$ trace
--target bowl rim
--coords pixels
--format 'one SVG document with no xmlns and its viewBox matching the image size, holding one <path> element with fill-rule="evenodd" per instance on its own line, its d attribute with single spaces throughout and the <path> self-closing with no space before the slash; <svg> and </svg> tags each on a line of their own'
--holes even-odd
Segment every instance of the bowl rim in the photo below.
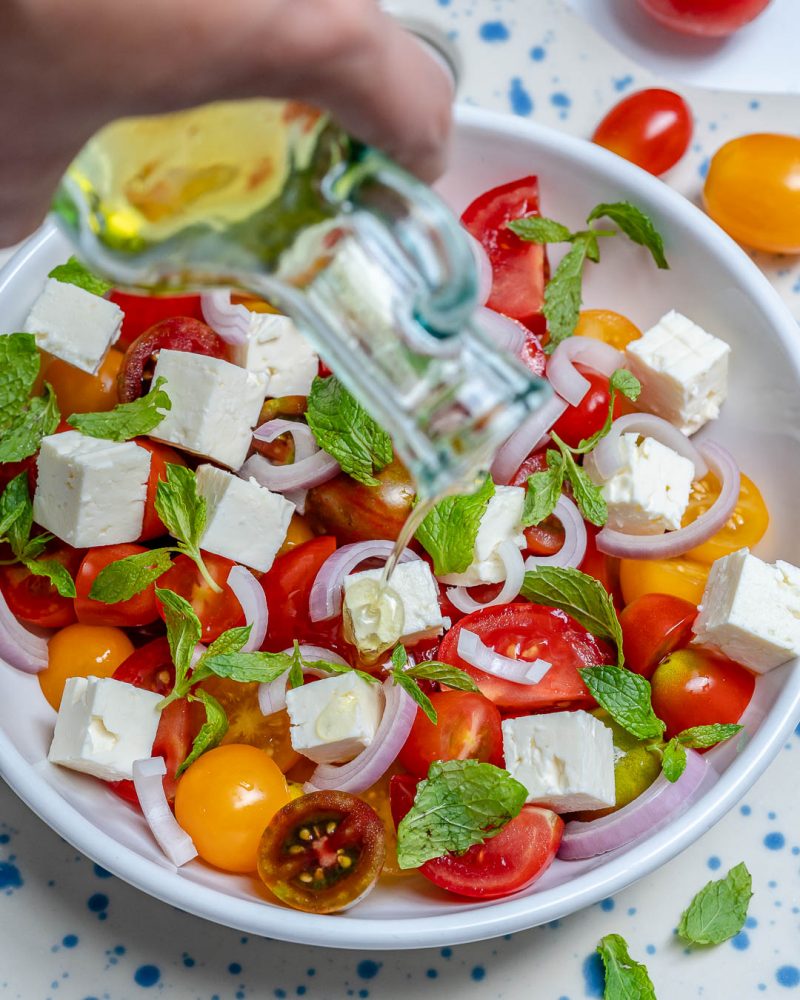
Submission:
<svg viewBox="0 0 800 1000">
<path fill-rule="evenodd" d="M 539 892 L 426 916 L 357 919 L 345 913 L 335 916 L 310 914 L 259 901 L 241 899 L 193 882 L 126 847 L 90 823 L 52 787 L 34 765 L 25 760 L 4 732 L 0 731 L 0 774 L 15 792 L 51 828 L 94 861 L 142 891 L 197 916 L 242 931 L 295 943 L 358 950 L 423 948 L 466 943 L 523 930 L 569 914 L 613 894 L 672 859 L 719 820 L 744 795 L 769 764 L 800 719 L 800 669 L 781 668 L 788 674 L 771 709 L 745 748 L 707 792 L 684 813 L 643 842 L 567 883 Z M 796 321 L 772 286 L 744 251 L 695 205 L 655 177 L 594 144 L 517 117 L 463 105 L 455 108 L 458 129 L 529 140 L 545 152 L 573 158 L 599 172 L 633 199 L 639 194 L 679 221 L 735 275 L 740 288 L 754 300 L 786 351 L 800 378 L 800 340 Z M 55 223 L 49 219 L 16 253 L 0 272 L 0 291 L 59 234 Z"/>
</svg>

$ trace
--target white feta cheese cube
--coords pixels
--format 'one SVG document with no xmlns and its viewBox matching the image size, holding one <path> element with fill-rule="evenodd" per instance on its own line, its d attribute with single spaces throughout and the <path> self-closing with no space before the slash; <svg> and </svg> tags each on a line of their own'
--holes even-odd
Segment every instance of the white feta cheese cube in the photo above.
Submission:
<svg viewBox="0 0 800 1000">
<path fill-rule="evenodd" d="M 637 404 L 641 409 L 657 414 L 679 427 L 685 434 L 692 434 L 708 421 L 717 417 L 727 394 L 728 362 L 731 346 L 708 333 L 688 318 L 673 310 L 667 314 L 640 338 L 631 342 L 626 350 L 630 370 L 641 381 L 642 389 Z"/>
<path fill-rule="evenodd" d="M 269 377 L 267 393 L 272 397 L 309 394 L 314 377 L 318 374 L 319 359 L 309 343 L 290 318 L 283 315 L 253 312 L 250 316 L 250 323 L 247 342 L 234 348 L 234 361 L 239 365 L 252 371 L 266 373 Z"/>
<path fill-rule="evenodd" d="M 385 648 L 398 642 L 408 645 L 412 645 L 424 639 L 436 637 L 442 633 L 444 624 L 439 603 L 439 591 L 429 565 L 420 559 L 396 565 L 389 582 L 389 587 L 399 599 L 402 606 L 402 626 L 383 636 Z M 352 637 L 357 647 L 368 654 L 375 652 L 375 625 L 373 621 L 365 622 L 362 615 L 358 614 L 360 581 L 381 579 L 383 569 L 374 569 L 348 575 L 343 582 L 343 609 L 351 628 Z"/>
<path fill-rule="evenodd" d="M 166 380 L 165 390 L 170 398 L 172 407 L 150 436 L 216 462 L 235 470 L 243 464 L 252 439 L 252 429 L 257 423 L 266 394 L 267 376 L 261 373 L 254 373 L 223 360 L 198 354 L 161 349 L 154 372 L 153 383 L 161 376 Z"/>
<path fill-rule="evenodd" d="M 23 326 L 25 332 L 33 333 L 40 348 L 88 373 L 96 373 L 110 346 L 118 337 L 124 313 L 116 304 L 74 285 L 51 278 L 47 280 L 43 291 L 32 306 Z"/>
<path fill-rule="evenodd" d="M 37 462 L 38 474 L 33 503 L 33 517 L 36 522 L 73 547 L 84 548 L 136 541 L 141 534 L 151 458 L 150 452 L 133 442 L 116 442 L 90 437 L 73 430 L 43 438 Z"/>
<path fill-rule="evenodd" d="M 445 575 L 440 578 L 445 584 L 468 587 L 484 583 L 499 583 L 505 580 L 505 567 L 497 552 L 500 543 L 511 540 L 522 549 L 526 544 L 521 524 L 526 489 L 520 487 L 497 485 L 480 522 L 473 552 L 473 561 L 463 573 Z"/>
<path fill-rule="evenodd" d="M 599 486 L 608 506 L 608 527 L 634 534 L 650 535 L 679 528 L 688 503 L 695 472 L 694 463 L 652 438 L 641 438 L 635 433 L 622 434 L 619 441 L 620 454 L 624 457 L 622 466 L 609 480 L 603 480 L 598 474 L 593 462 L 587 459 L 585 467 L 591 479 Z"/>
<path fill-rule="evenodd" d="M 162 699 L 161 695 L 116 679 L 91 677 L 70 677 L 65 684 L 48 758 L 51 762 L 110 781 L 131 779 L 133 762 L 150 756 L 160 717 L 157 706 Z"/>
<path fill-rule="evenodd" d="M 695 643 L 718 651 L 756 673 L 763 674 L 800 654 L 800 568 L 778 560 L 773 566 L 750 554 L 746 547 L 715 561 L 711 568 L 693 630 L 695 634 Z"/>
<path fill-rule="evenodd" d="M 507 771 L 528 790 L 527 802 L 548 807 L 558 813 L 606 808 L 615 804 L 614 750 L 611 730 L 591 714 L 578 710 L 508 719 L 502 722 L 504 755 Z"/>
<path fill-rule="evenodd" d="M 259 485 L 255 479 L 245 480 L 211 465 L 203 464 L 196 469 L 197 492 L 207 501 L 207 521 L 200 543 L 201 549 L 217 554 L 262 572 L 269 570 L 280 547 L 285 539 L 295 505 L 282 496 Z"/>
<path fill-rule="evenodd" d="M 365 681 L 353 671 L 287 690 L 286 696 L 287 709 L 291 723 L 290 736 L 293 749 L 317 763 L 342 763 L 353 759 L 371 744 L 381 719 L 383 708 L 382 685 Z"/>
</svg>

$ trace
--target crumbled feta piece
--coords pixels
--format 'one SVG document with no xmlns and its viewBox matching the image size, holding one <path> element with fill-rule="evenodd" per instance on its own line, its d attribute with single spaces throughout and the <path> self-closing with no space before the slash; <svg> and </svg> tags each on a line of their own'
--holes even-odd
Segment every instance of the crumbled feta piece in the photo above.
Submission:
<svg viewBox="0 0 800 1000">
<path fill-rule="evenodd" d="M 243 464 L 252 440 L 252 428 L 257 424 L 266 393 L 268 377 L 262 373 L 255 373 L 223 360 L 198 354 L 161 349 L 153 376 L 153 385 L 160 376 L 166 379 L 165 389 L 173 406 L 150 436 L 237 470 Z"/>
<path fill-rule="evenodd" d="M 527 802 L 545 806 L 559 813 L 606 808 L 615 804 L 614 750 L 611 730 L 589 713 L 578 710 L 507 719 L 502 724 L 504 755 L 507 770 L 528 790 Z"/>
<path fill-rule="evenodd" d="M 52 278 L 47 280 L 43 291 L 34 303 L 24 323 L 23 330 L 34 334 L 38 347 L 90 374 L 96 373 L 110 346 L 118 337 L 124 314 L 118 305 L 73 284 L 62 282 Z"/>
<path fill-rule="evenodd" d="M 208 464 L 202 464 L 195 470 L 198 493 L 207 501 L 206 527 L 200 540 L 200 548 L 227 558 L 262 572 L 269 570 L 280 547 L 285 539 L 295 505 L 282 496 L 259 485 L 255 479 L 245 480 Z"/>
<path fill-rule="evenodd" d="M 33 503 L 34 521 L 77 549 L 136 541 L 141 534 L 151 458 L 150 452 L 133 442 L 116 442 L 90 437 L 74 430 L 43 438 L 37 462 L 38 474 Z"/>
<path fill-rule="evenodd" d="M 369 746 L 374 737 L 384 709 L 381 684 L 366 682 L 353 671 L 287 690 L 286 696 L 287 709 L 291 724 L 290 737 L 293 749 L 317 763 L 342 763 L 351 760 Z"/>
<path fill-rule="evenodd" d="M 267 392 L 272 397 L 309 394 L 313 380 L 319 369 L 319 359 L 309 343 L 290 318 L 282 315 L 252 312 L 250 316 L 250 322 L 247 342 L 235 346 L 233 360 L 239 365 L 252 371 L 266 373 L 269 377 Z"/>
<path fill-rule="evenodd" d="M 505 580 L 505 566 L 496 551 L 504 541 L 513 541 L 521 550 L 526 544 L 521 524 L 526 489 L 519 487 L 498 485 L 486 508 L 477 533 L 473 554 L 473 561 L 463 573 L 451 574 L 440 577 L 442 582 L 451 585 L 468 587 L 484 583 L 499 583 Z"/>
<path fill-rule="evenodd" d="M 756 673 L 763 674 L 800 654 L 800 568 L 778 560 L 773 566 L 750 554 L 746 547 L 715 561 L 711 568 L 693 630 L 695 634 L 695 643 L 718 651 Z"/>
<path fill-rule="evenodd" d="M 686 434 L 692 434 L 710 420 L 716 418 L 727 395 L 729 344 L 708 333 L 688 318 L 673 310 L 667 314 L 641 338 L 631 342 L 626 349 L 630 370 L 641 381 L 642 389 L 636 405 L 642 409 L 659 415 L 677 426 Z"/>
<path fill-rule="evenodd" d="M 160 717 L 159 703 L 162 699 L 161 695 L 119 680 L 91 677 L 70 677 L 65 684 L 48 758 L 51 762 L 110 781 L 131 779 L 133 761 L 150 757 Z"/>
<path fill-rule="evenodd" d="M 640 438 L 635 432 L 621 435 L 618 448 L 623 458 L 623 465 L 610 479 L 604 480 L 599 476 L 593 462 L 587 459 L 585 467 L 590 477 L 599 486 L 608 506 L 608 526 L 613 529 L 641 535 L 656 534 L 679 528 L 688 503 L 695 472 L 694 463 L 652 438 Z"/>
</svg>

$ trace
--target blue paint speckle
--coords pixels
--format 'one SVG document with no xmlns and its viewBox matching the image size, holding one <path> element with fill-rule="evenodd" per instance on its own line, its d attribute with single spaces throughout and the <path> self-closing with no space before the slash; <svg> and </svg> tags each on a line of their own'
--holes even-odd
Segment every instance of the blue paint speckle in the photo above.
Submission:
<svg viewBox="0 0 800 1000">
<path fill-rule="evenodd" d="M 484 22 L 480 27 L 479 34 L 482 40 L 489 42 L 506 41 L 510 35 L 508 28 L 502 21 Z"/>
<path fill-rule="evenodd" d="M 736 935 L 731 940 L 731 944 L 736 950 L 743 951 L 749 948 L 750 942 L 749 936 L 744 930 Z"/>
<path fill-rule="evenodd" d="M 698 167 L 698 172 L 701 178 L 705 179 L 708 173 L 710 166 L 710 158 L 705 157 Z"/>
<path fill-rule="evenodd" d="M 777 816 L 776 812 L 772 811 L 771 810 L 768 814 L 768 819 L 770 820 L 774 820 L 778 817 Z"/>
<path fill-rule="evenodd" d="M 648 944 L 645 949 L 646 953 L 649 955 L 655 954 L 656 952 L 656 947 L 652 944 Z"/>
<path fill-rule="evenodd" d="M 512 113 L 522 116 L 527 116 L 531 114 L 534 106 L 533 101 L 530 95 L 523 85 L 521 78 L 515 76 L 510 83 L 508 95 Z"/>
<path fill-rule="evenodd" d="M 113 877 L 111 873 L 99 865 L 94 863 L 93 867 L 93 871 L 96 877 L 103 879 L 107 879 Z"/>
<path fill-rule="evenodd" d="M 544 60 L 546 56 L 546 49 L 542 46 L 534 46 L 530 51 L 530 58 L 535 61 L 539 62 Z"/>
<path fill-rule="evenodd" d="M 78 943 L 79 939 L 77 935 L 73 934 L 69 934 L 64 936 L 62 940 L 62 945 L 66 948 L 70 949 L 76 947 Z"/>
<path fill-rule="evenodd" d="M 756 110 L 760 108 L 761 102 L 757 100 L 750 100 L 748 107 L 752 110 Z"/>
<path fill-rule="evenodd" d="M 625 76 L 612 80 L 615 91 L 620 92 L 628 88 L 633 82 L 633 78 L 630 74 Z"/>
<path fill-rule="evenodd" d="M 276 988 L 274 991 L 274 996 L 279 1000 L 283 1000 L 286 996 L 286 991 L 281 988 Z"/>
<path fill-rule="evenodd" d="M 242 970 L 242 965 L 236 962 L 231 962 L 228 966 L 228 972 L 233 975 L 239 975 Z"/>
<path fill-rule="evenodd" d="M 441 956 L 446 959 L 449 959 L 452 955 L 452 947 L 443 947 L 440 952 Z"/>
<path fill-rule="evenodd" d="M 7 860 L 0 863 L 0 890 L 4 890 L 9 893 L 15 889 L 21 888 L 23 884 L 23 880 L 20 872 L 16 865 Z"/>
<path fill-rule="evenodd" d="M 184 954 L 182 959 L 184 967 L 190 968 L 194 967 L 195 963 L 195 959 L 188 954 Z"/>
<path fill-rule="evenodd" d="M 359 977 L 363 979 L 368 980 L 375 978 L 378 974 L 381 968 L 381 964 L 369 959 L 366 959 L 359 962 L 356 970 Z"/>
<path fill-rule="evenodd" d="M 427 978 L 432 979 L 436 979 L 438 976 L 438 971 L 434 968 L 430 968 L 426 970 L 426 974 Z"/>
<path fill-rule="evenodd" d="M 550 98 L 551 102 L 555 107 L 562 108 L 569 108 L 572 102 L 568 95 L 562 92 L 557 92 L 552 94 Z"/>
<path fill-rule="evenodd" d="M 109 900 L 108 896 L 102 893 L 95 893 L 87 900 L 87 906 L 89 910 L 96 913 L 100 913 L 108 909 L 109 904 Z"/>
<path fill-rule="evenodd" d="M 299 996 L 304 996 L 307 991 L 307 986 L 300 984 L 296 989 L 296 994 Z"/>
<path fill-rule="evenodd" d="M 484 967 L 480 965 L 476 965 L 478 966 L 473 967 L 470 974 L 473 981 L 479 982 L 484 979 L 486 975 L 486 971 Z"/>
<path fill-rule="evenodd" d="M 359 998 L 367 998 L 369 995 L 369 990 L 363 988 L 359 990 L 358 994 Z"/>
<path fill-rule="evenodd" d="M 714 871 L 718 870 L 721 865 L 721 859 L 717 856 L 710 856 L 707 862 L 708 868 Z"/>
<path fill-rule="evenodd" d="M 308 977 L 312 977 L 316 975 L 316 969 L 312 967 L 311 967 L 306 970 L 306 974 Z"/>
<path fill-rule="evenodd" d="M 783 834 L 779 832 L 771 832 L 764 837 L 763 844 L 770 850 L 781 850 L 785 845 L 785 838 Z"/>
<path fill-rule="evenodd" d="M 792 965 L 783 965 L 776 972 L 776 979 L 780 986 L 790 988 L 800 986 L 800 969 Z"/>
<path fill-rule="evenodd" d="M 756 918 L 752 917 L 747 917 L 746 922 L 745 920 L 745 925 L 748 929 L 752 929 L 758 926 L 758 922 Z"/>
<path fill-rule="evenodd" d="M 600 901 L 599 905 L 602 910 L 607 912 L 613 910 L 615 906 L 615 902 L 613 898 L 607 898 Z"/>
<path fill-rule="evenodd" d="M 629 917 L 630 916 L 634 916 L 637 912 L 637 908 L 635 907 L 629 907 L 627 912 Z"/>
<path fill-rule="evenodd" d="M 134 980 L 140 987 L 149 988 L 155 985 L 160 980 L 160 969 L 156 966 L 148 964 L 139 967 L 134 974 Z"/>
<path fill-rule="evenodd" d="M 740 812 L 743 816 L 747 816 L 751 815 L 752 810 L 750 806 L 745 804 L 740 807 Z"/>
<path fill-rule="evenodd" d="M 584 980 L 585 994 L 590 997 L 603 997 L 605 986 L 605 978 L 603 965 L 599 954 L 593 952 L 583 962 L 582 969 Z"/>
<path fill-rule="evenodd" d="M 6 833 L 2 833 L 0 836 L 0 844 L 8 844 L 10 840 L 10 835 Z"/>
</svg>

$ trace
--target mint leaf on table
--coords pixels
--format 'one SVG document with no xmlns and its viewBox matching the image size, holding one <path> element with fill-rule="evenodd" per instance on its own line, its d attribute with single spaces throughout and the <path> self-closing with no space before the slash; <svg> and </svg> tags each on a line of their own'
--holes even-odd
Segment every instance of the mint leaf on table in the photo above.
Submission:
<svg viewBox="0 0 800 1000">
<path fill-rule="evenodd" d="M 45 383 L 44 394 L 30 399 L 0 426 L 0 463 L 21 461 L 36 453 L 40 447 L 42 438 L 54 433 L 60 421 L 60 415 L 54 391 L 49 383 Z"/>
<path fill-rule="evenodd" d="M 714 724 L 689 728 L 679 733 L 677 739 L 683 746 L 698 749 L 703 749 L 712 747 L 731 738 L 744 728 L 738 724 Z"/>
<path fill-rule="evenodd" d="M 54 268 L 49 272 L 48 277 L 53 278 L 61 282 L 72 284 L 98 296 L 103 296 L 113 287 L 112 283 L 106 281 L 93 273 L 75 257 L 71 256 L 67 262 Z"/>
<path fill-rule="evenodd" d="M 661 765 L 663 774 L 667 780 L 673 783 L 679 780 L 685 769 L 687 764 L 686 750 L 677 738 L 672 738 L 663 749 Z"/>
<path fill-rule="evenodd" d="M 712 945 L 721 943 L 733 937 L 740 932 L 746 920 L 749 903 L 752 896 L 752 878 L 744 863 L 740 863 L 731 869 L 723 879 L 709 882 L 703 889 L 699 891 L 681 917 L 678 927 L 678 935 L 691 944 Z"/>
<path fill-rule="evenodd" d="M 596 206 L 587 217 L 587 224 L 604 217 L 611 219 L 633 242 L 648 249 L 659 269 L 670 269 L 664 253 L 663 239 L 650 218 L 638 208 L 630 203 L 623 201 L 614 203 L 603 203 Z"/>
<path fill-rule="evenodd" d="M 33 334 L 18 332 L 0 336 L 0 430 L 9 425 L 27 402 L 40 368 L 40 355 Z"/>
<path fill-rule="evenodd" d="M 666 726 L 656 715 L 652 709 L 650 684 L 645 678 L 623 667 L 612 665 L 602 665 L 579 669 L 579 673 L 590 692 L 601 707 L 607 710 L 614 720 L 628 732 L 639 739 L 647 739 L 660 737 Z"/>
<path fill-rule="evenodd" d="M 170 533 L 178 541 L 177 550 L 192 559 L 206 582 L 214 592 L 220 593 L 222 589 L 206 568 L 199 546 L 207 520 L 207 505 L 205 499 L 198 494 L 195 473 L 187 467 L 166 463 L 166 480 L 159 480 L 156 491 L 155 506 L 156 512 Z"/>
<path fill-rule="evenodd" d="M 604 1000 L 657 1000 L 655 989 L 645 966 L 631 958 L 626 941 L 619 934 L 610 934 L 602 938 L 598 945 L 597 950 L 601 957 L 605 972 Z"/>
<path fill-rule="evenodd" d="M 561 495 L 564 476 L 564 460 L 559 452 L 552 450 L 547 453 L 548 468 L 528 476 L 521 523 L 525 527 L 539 524 L 552 514 Z"/>
<path fill-rule="evenodd" d="M 348 390 L 333 376 L 325 378 L 315 377 L 308 399 L 306 419 L 319 446 L 338 461 L 343 471 L 364 485 L 379 485 L 372 472 L 382 469 L 393 460 L 392 440 Z"/>
<path fill-rule="evenodd" d="M 93 437 L 121 442 L 149 433 L 157 427 L 171 408 L 171 402 L 167 393 L 162 387 L 167 381 L 160 376 L 148 394 L 127 403 L 118 404 L 111 411 L 74 414 L 67 418 L 67 422 L 82 434 Z"/>
<path fill-rule="evenodd" d="M 478 489 L 470 494 L 461 494 L 448 497 L 441 501 L 429 512 L 414 536 L 433 559 L 435 576 L 464 572 L 472 562 L 475 543 L 482 518 L 496 489 L 491 479 L 488 475 Z"/>
<path fill-rule="evenodd" d="M 89 594 L 91 599 L 110 604 L 128 600 L 140 592 L 163 575 L 172 566 L 170 549 L 161 548 L 125 557 L 109 564 L 100 571 L 92 584 Z"/>
<path fill-rule="evenodd" d="M 178 594 L 168 589 L 156 589 L 155 595 L 163 607 L 168 641 L 175 671 L 174 689 L 168 700 L 172 700 L 184 694 L 195 648 L 202 634 L 202 626 L 191 604 Z"/>
<path fill-rule="evenodd" d="M 452 852 L 461 852 L 494 836 L 521 811 L 527 797 L 527 790 L 506 771 L 491 764 L 470 760 L 432 762 L 427 778 L 418 785 L 413 806 L 398 826 L 397 835 L 398 860 L 400 867 L 405 869 L 418 867 L 427 861 Z"/>
<path fill-rule="evenodd" d="M 176 771 L 175 777 L 179 777 L 187 768 L 205 752 L 217 746 L 225 735 L 228 729 L 228 720 L 224 709 L 217 699 L 200 687 L 195 693 L 189 695 L 189 700 L 202 703 L 205 709 L 206 719 L 195 737 L 189 754 Z"/>
</svg>

